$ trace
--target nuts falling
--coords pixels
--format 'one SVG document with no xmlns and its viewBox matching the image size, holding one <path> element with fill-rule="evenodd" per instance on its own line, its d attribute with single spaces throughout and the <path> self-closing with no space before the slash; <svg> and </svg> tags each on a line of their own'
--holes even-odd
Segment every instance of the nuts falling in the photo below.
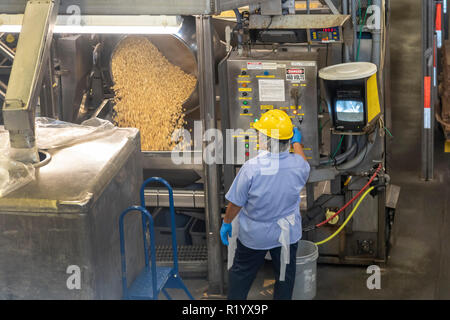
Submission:
<svg viewBox="0 0 450 320">
<path fill-rule="evenodd" d="M 115 84 L 113 88 L 115 92 L 115 111 L 114 120 L 119 127 L 134 127 L 140 129 L 142 150 L 147 151 L 171 151 L 178 142 L 172 140 L 172 134 L 177 129 L 182 129 L 185 123 L 183 109 L 183 103 L 190 97 L 196 86 L 197 80 L 195 76 L 186 73 L 177 66 L 171 64 L 155 46 L 145 36 L 129 36 L 120 42 L 112 58 L 112 72 Z"/>
</svg>

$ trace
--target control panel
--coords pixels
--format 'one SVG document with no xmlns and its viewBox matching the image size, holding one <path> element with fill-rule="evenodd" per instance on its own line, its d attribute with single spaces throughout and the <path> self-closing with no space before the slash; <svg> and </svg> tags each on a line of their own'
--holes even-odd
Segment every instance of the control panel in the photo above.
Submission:
<svg viewBox="0 0 450 320">
<path fill-rule="evenodd" d="M 308 41 L 311 43 L 326 43 L 341 42 L 343 41 L 342 36 L 342 31 L 341 27 L 333 27 L 329 28 L 309 29 L 308 34 Z"/>
<path fill-rule="evenodd" d="M 287 52 L 270 53 L 264 52 L 252 52 L 251 57 L 241 57 L 236 53 L 232 53 L 227 61 L 228 99 L 228 115 L 229 123 L 226 132 L 226 141 L 227 157 L 231 156 L 234 164 L 240 164 L 257 155 L 259 148 L 258 134 L 253 127 L 254 123 L 260 119 L 261 115 L 270 110 L 278 109 L 287 113 L 295 125 L 301 129 L 305 154 L 311 165 L 319 165 L 319 158 L 317 84 L 317 54 L 298 52 L 293 53 Z"/>
</svg>

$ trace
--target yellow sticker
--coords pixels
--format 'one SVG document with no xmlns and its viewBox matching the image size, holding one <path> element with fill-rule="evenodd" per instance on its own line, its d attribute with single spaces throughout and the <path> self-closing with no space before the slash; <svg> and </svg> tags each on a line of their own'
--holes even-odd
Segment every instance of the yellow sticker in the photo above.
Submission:
<svg viewBox="0 0 450 320">
<path fill-rule="evenodd" d="M 253 116 L 253 114 L 249 113 L 242 113 L 239 115 L 244 116 Z"/>
<path fill-rule="evenodd" d="M 261 110 L 271 110 L 275 107 L 273 105 L 261 105 Z"/>
<path fill-rule="evenodd" d="M 238 80 L 238 83 L 251 83 L 251 81 L 249 80 Z"/>
<path fill-rule="evenodd" d="M 10 34 L 8 34 L 6 38 L 6 41 L 9 43 L 13 43 L 16 39 L 14 35 Z"/>
<path fill-rule="evenodd" d="M 246 109 L 248 109 L 252 107 L 250 106 L 241 106 L 241 108 Z"/>
<path fill-rule="evenodd" d="M 239 100 L 252 100 L 252 97 L 240 97 Z"/>
<path fill-rule="evenodd" d="M 294 109 L 294 110 L 298 108 L 295 106 L 290 106 L 290 109 Z"/>
<path fill-rule="evenodd" d="M 242 78 L 249 78 L 249 75 L 240 75 L 237 77 Z"/>
<path fill-rule="evenodd" d="M 275 75 L 266 75 L 268 76 L 262 75 L 258 75 L 255 77 L 260 78 L 275 78 Z"/>
<path fill-rule="evenodd" d="M 239 91 L 242 92 L 251 92 L 252 90 L 252 88 L 239 88 Z"/>
<path fill-rule="evenodd" d="M 294 84 L 291 86 L 296 87 L 300 86 L 298 85 L 300 84 Z"/>
</svg>

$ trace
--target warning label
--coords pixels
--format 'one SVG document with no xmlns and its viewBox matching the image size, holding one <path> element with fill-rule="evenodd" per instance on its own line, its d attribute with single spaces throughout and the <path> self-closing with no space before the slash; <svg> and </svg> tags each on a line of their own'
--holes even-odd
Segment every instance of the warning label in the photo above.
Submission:
<svg viewBox="0 0 450 320">
<path fill-rule="evenodd" d="M 286 72 L 286 80 L 294 83 L 297 82 L 305 81 L 305 69 L 303 68 L 298 68 L 296 69 L 287 69 Z"/>
</svg>

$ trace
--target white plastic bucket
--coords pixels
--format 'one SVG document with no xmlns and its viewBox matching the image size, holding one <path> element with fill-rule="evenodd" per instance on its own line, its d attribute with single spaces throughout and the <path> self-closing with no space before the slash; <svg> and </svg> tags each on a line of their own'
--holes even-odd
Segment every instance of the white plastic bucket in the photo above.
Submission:
<svg viewBox="0 0 450 320">
<path fill-rule="evenodd" d="M 316 295 L 316 280 L 318 252 L 318 247 L 313 243 L 309 241 L 301 240 L 298 243 L 297 255 L 296 260 L 296 275 L 295 282 L 292 299 L 295 300 L 312 300 Z"/>
</svg>

